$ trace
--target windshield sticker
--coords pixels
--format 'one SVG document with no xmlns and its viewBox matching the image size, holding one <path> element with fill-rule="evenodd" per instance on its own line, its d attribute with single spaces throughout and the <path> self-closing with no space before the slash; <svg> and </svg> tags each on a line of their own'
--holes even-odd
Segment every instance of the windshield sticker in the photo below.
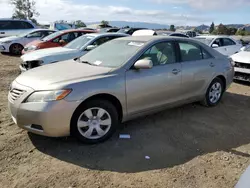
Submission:
<svg viewBox="0 0 250 188">
<path fill-rule="evenodd" d="M 99 65 L 103 63 L 100 61 L 96 61 L 92 64 Z"/>
<path fill-rule="evenodd" d="M 133 46 L 135 46 L 140 47 L 144 45 L 144 43 L 140 42 L 129 42 L 128 45 Z"/>
</svg>

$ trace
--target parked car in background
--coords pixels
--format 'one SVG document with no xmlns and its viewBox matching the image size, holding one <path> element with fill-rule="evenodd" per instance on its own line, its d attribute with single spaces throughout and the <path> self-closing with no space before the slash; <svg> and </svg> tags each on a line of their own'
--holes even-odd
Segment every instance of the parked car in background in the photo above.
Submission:
<svg viewBox="0 0 250 188">
<path fill-rule="evenodd" d="M 34 25 L 31 21 L 25 20 L 7 19 L 0 19 L 0 38 L 5 37 L 20 35 L 20 34 L 28 32 L 36 28 L 35 23 Z"/>
<path fill-rule="evenodd" d="M 240 52 L 241 48 L 243 47 L 241 43 L 235 40 L 230 37 L 226 36 L 215 36 L 211 35 L 206 36 L 205 35 L 201 36 L 195 37 L 195 39 L 200 41 L 204 43 L 213 48 L 222 54 L 228 56 L 230 56 L 236 53 Z"/>
<path fill-rule="evenodd" d="M 250 82 L 250 46 L 247 47 L 243 50 L 245 51 L 240 51 L 240 52 L 233 55 L 231 57 L 234 63 L 235 71 L 235 77 L 233 77 L 237 80 L 247 81 Z"/>
<path fill-rule="evenodd" d="M 54 33 L 43 38 L 44 39 L 34 41 L 30 43 L 25 46 L 22 52 L 23 54 L 40 49 L 41 49 L 64 46 L 68 43 L 81 36 L 88 33 L 95 33 L 95 31 L 91 30 L 81 30 L 76 29 L 72 30 L 68 30 L 58 31 Z"/>
<path fill-rule="evenodd" d="M 167 36 L 171 36 L 180 37 L 188 38 L 190 37 L 182 33 L 172 32 L 157 32 L 157 35 Z"/>
<path fill-rule="evenodd" d="M 15 36 L 8 37 L 2 38 L 0 40 L 0 52 L 9 52 L 12 54 L 18 55 L 21 54 L 22 50 L 23 50 L 24 46 L 33 41 L 41 39 L 55 32 L 56 31 L 45 29 L 35 29 L 25 33 Z"/>
<path fill-rule="evenodd" d="M 75 29 L 75 25 L 73 24 L 68 23 L 64 23 L 52 22 L 50 25 L 50 29 L 59 31 L 64 30 L 71 29 Z"/>
<path fill-rule="evenodd" d="M 123 28 L 118 31 L 116 32 L 121 33 L 123 33 L 131 35 L 136 31 L 139 30 L 144 30 L 147 28 Z"/>
<path fill-rule="evenodd" d="M 28 70 L 39 66 L 66 60 L 78 58 L 84 55 L 91 50 L 104 43 L 117 38 L 128 36 L 128 35 L 120 33 L 94 33 L 92 34 L 87 34 L 82 36 L 67 44 L 66 46 L 62 47 L 58 47 L 46 49 L 38 50 L 21 56 L 22 62 L 20 66 L 21 71 L 24 72 Z"/>
<path fill-rule="evenodd" d="M 46 136 L 56 137 L 72 135 L 85 143 L 97 143 L 108 139 L 118 127 L 119 123 L 167 108 L 200 100 L 206 106 L 216 106 L 220 101 L 224 93 L 232 82 L 234 73 L 233 67 L 229 59 L 206 45 L 197 41 L 184 38 L 151 36 L 141 36 L 139 37 L 124 37 L 112 40 L 96 48 L 77 60 L 70 60 L 35 68 L 20 75 L 11 83 L 8 99 L 8 104 L 13 121 L 20 127 L 34 133 Z"/>
<path fill-rule="evenodd" d="M 98 32 L 102 33 L 109 32 L 116 32 L 120 30 L 120 28 L 102 28 L 101 30 L 100 28 Z"/>
<path fill-rule="evenodd" d="M 181 33 L 177 33 L 173 32 L 169 33 L 162 32 L 158 32 L 153 30 L 147 29 L 141 29 L 143 30 L 138 30 L 133 33 L 132 36 L 154 36 L 156 35 L 167 36 L 180 37 L 189 38 L 188 36 Z"/>
</svg>

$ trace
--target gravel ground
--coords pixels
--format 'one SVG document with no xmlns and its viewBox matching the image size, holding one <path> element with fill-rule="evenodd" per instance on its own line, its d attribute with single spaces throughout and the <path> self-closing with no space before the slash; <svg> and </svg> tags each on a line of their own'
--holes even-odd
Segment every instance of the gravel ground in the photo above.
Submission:
<svg viewBox="0 0 250 188">
<path fill-rule="evenodd" d="M 78 142 L 73 138 L 47 138 L 28 133 L 14 125 L 9 115 L 7 107 L 7 96 L 9 83 L 19 74 L 18 68 L 19 58 L 6 55 L 0 55 L 0 92 L 1 96 L 0 103 L 0 188 L 20 187 L 31 188 L 56 187 L 61 188 L 78 187 L 95 188 L 112 187 L 133 187 L 150 188 L 154 187 L 203 188 L 224 188 L 233 187 L 250 162 L 250 86 L 242 83 L 233 84 L 225 95 L 220 105 L 214 108 L 207 108 L 196 104 L 192 104 L 169 110 L 126 123 L 109 141 L 98 145 L 85 145 Z M 126 133 L 131 135 L 131 139 L 122 140 L 118 138 L 119 133 Z M 149 155 L 149 160 L 144 158 Z"/>
</svg>

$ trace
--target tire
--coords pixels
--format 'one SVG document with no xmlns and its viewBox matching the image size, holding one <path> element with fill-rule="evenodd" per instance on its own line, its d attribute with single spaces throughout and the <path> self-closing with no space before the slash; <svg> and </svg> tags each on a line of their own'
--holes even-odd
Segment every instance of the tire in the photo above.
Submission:
<svg viewBox="0 0 250 188">
<path fill-rule="evenodd" d="M 218 105 L 221 100 L 225 90 L 225 85 L 221 79 L 217 77 L 211 82 L 211 83 L 208 88 L 206 92 L 206 94 L 204 100 L 203 99 L 202 104 L 208 107 L 213 107 Z M 217 95 L 217 99 L 216 97 Z"/>
<path fill-rule="evenodd" d="M 16 43 L 11 45 L 9 50 L 11 54 L 17 55 L 21 55 L 21 54 L 24 47 L 20 44 Z"/>
<path fill-rule="evenodd" d="M 91 100 L 79 106 L 74 113 L 71 120 L 70 131 L 72 136 L 74 136 L 80 141 L 84 143 L 90 144 L 94 144 L 99 143 L 105 141 L 110 138 L 117 128 L 119 123 L 117 110 L 113 104 L 108 101 L 104 100 Z"/>
</svg>

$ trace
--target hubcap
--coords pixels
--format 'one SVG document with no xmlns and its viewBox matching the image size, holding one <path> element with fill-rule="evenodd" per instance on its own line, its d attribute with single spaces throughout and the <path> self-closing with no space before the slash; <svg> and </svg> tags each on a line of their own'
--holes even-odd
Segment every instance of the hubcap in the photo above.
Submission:
<svg viewBox="0 0 250 188">
<path fill-rule="evenodd" d="M 77 125 L 80 134 L 86 138 L 91 139 L 98 139 L 102 137 L 107 134 L 111 127 L 111 123 L 112 123 L 110 114 L 105 110 L 101 108 L 97 107 L 96 107 L 85 110 L 82 114 L 81 114 L 78 120 Z"/>
<path fill-rule="evenodd" d="M 214 83 L 210 89 L 209 94 L 209 99 L 211 103 L 215 103 L 218 102 L 221 96 L 222 92 L 222 87 L 220 83 L 219 82 L 215 82 L 217 83 Z"/>
</svg>

